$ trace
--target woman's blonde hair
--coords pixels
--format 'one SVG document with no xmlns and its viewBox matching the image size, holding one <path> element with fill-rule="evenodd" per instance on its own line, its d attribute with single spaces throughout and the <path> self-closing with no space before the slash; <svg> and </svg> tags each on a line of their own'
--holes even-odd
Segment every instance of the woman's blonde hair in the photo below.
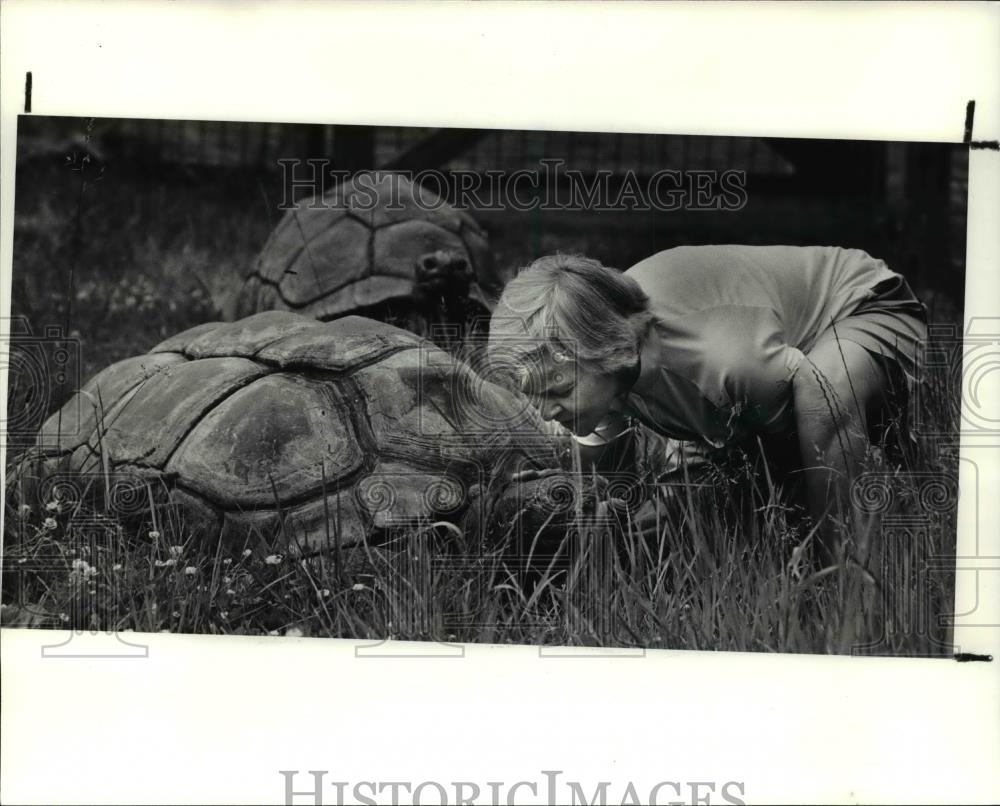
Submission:
<svg viewBox="0 0 1000 806">
<path fill-rule="evenodd" d="M 647 296 L 635 280 L 593 259 L 571 254 L 557 254 L 540 258 L 521 270 L 505 288 L 491 318 L 489 349 L 491 357 L 502 354 L 505 360 L 526 360 L 530 353 L 549 349 L 557 356 L 572 357 L 583 371 L 612 374 L 634 366 L 640 341 L 652 319 Z"/>
</svg>

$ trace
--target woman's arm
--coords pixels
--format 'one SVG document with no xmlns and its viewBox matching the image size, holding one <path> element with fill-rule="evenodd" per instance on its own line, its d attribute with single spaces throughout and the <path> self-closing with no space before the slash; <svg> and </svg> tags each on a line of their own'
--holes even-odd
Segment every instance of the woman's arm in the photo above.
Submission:
<svg viewBox="0 0 1000 806">
<path fill-rule="evenodd" d="M 843 561 L 845 553 L 865 565 L 876 525 L 873 519 L 851 505 L 851 483 L 860 471 L 868 451 L 867 426 L 868 413 L 885 392 L 887 381 L 884 371 L 872 355 L 854 342 L 827 340 L 816 346 L 799 366 L 793 382 L 794 411 L 810 509 L 818 528 L 820 556 L 825 565 Z M 841 532 L 840 523 L 848 529 Z"/>
</svg>

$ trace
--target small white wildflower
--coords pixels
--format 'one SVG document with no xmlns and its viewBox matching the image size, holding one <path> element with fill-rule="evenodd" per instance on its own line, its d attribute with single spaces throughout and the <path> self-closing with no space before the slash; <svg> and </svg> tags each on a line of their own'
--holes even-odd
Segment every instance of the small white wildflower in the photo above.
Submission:
<svg viewBox="0 0 1000 806">
<path fill-rule="evenodd" d="M 361 583 L 356 583 L 352 586 L 352 590 L 358 592 L 362 591 L 366 589 L 365 585 Z"/>
<path fill-rule="evenodd" d="M 188 576 L 194 576 L 198 571 L 197 567 L 193 566 L 186 566 L 184 569 L 184 574 Z"/>
<path fill-rule="evenodd" d="M 242 558 L 247 558 L 251 556 L 252 552 L 250 549 L 245 549 L 242 553 Z"/>
<path fill-rule="evenodd" d="M 120 571 L 124 568 L 123 567 L 121 563 L 117 563 L 113 565 L 113 571 Z"/>
<path fill-rule="evenodd" d="M 174 558 L 178 558 L 182 555 L 183 551 L 183 546 L 178 545 L 174 545 L 169 548 L 169 552 L 170 556 Z"/>
<path fill-rule="evenodd" d="M 180 613 L 177 611 L 173 611 L 171 614 L 172 618 L 176 618 L 174 619 L 180 618 Z"/>
<path fill-rule="evenodd" d="M 51 517 L 46 517 L 43 522 L 43 528 L 46 530 L 53 530 L 57 527 L 57 523 L 55 519 Z"/>
<path fill-rule="evenodd" d="M 47 503 L 45 507 L 47 511 L 52 512 L 59 512 L 61 508 L 61 503 L 57 500 L 52 500 Z"/>
<path fill-rule="evenodd" d="M 30 514 L 32 510 L 30 505 L 22 504 L 19 508 L 19 513 L 22 517 L 26 517 Z"/>
<path fill-rule="evenodd" d="M 330 596 L 332 592 L 328 589 L 324 588 L 320 592 L 321 597 L 326 598 Z"/>
<path fill-rule="evenodd" d="M 276 554 L 273 554 L 266 556 L 264 562 L 269 565 L 279 565 L 282 561 L 282 557 Z"/>
<path fill-rule="evenodd" d="M 233 579 L 229 576 L 224 576 L 222 580 L 223 584 L 227 585 L 231 584 L 232 580 Z"/>
<path fill-rule="evenodd" d="M 59 613 L 59 619 L 64 622 L 68 622 L 69 620 L 69 616 L 65 613 Z"/>
<path fill-rule="evenodd" d="M 220 611 L 220 617 L 225 620 L 228 620 L 229 615 L 228 611 Z"/>
<path fill-rule="evenodd" d="M 288 637 L 304 637 L 304 632 L 298 627 L 293 626 L 286 629 L 285 636 Z"/>
<path fill-rule="evenodd" d="M 232 596 L 236 595 L 236 591 L 230 588 L 226 590 L 226 594 L 230 596 Z"/>
<path fill-rule="evenodd" d="M 223 565 L 229 565 L 232 563 L 232 559 L 227 557 L 222 560 Z"/>
<path fill-rule="evenodd" d="M 168 567 L 176 565 L 176 559 L 170 558 L 163 560 L 156 560 L 153 564 L 157 567 Z"/>
<path fill-rule="evenodd" d="M 155 530 L 152 530 L 147 533 L 150 540 L 158 540 L 161 536 L 159 531 Z"/>
<path fill-rule="evenodd" d="M 278 630 L 271 630 L 266 633 L 270 636 L 277 636 L 280 634 Z"/>
</svg>

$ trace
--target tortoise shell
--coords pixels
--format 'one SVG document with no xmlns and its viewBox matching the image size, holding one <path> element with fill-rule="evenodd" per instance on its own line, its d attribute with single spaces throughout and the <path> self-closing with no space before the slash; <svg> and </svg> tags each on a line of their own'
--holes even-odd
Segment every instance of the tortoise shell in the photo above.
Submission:
<svg viewBox="0 0 1000 806">
<path fill-rule="evenodd" d="M 288 312 L 266 312 L 232 323 L 205 323 L 164 341 L 147 354 L 120 361 L 99 373 L 46 422 L 19 478 L 35 485 L 35 498 L 44 503 L 55 484 L 69 485 L 78 499 L 85 487 L 110 488 L 120 478 L 142 479 L 142 485 L 124 490 L 137 510 L 162 497 L 203 537 L 241 546 L 250 534 L 264 537 L 269 549 L 280 534 L 288 551 L 318 552 L 331 544 L 350 547 L 392 527 L 461 518 L 482 486 L 517 466 L 556 467 L 556 450 L 541 428 L 537 415 L 523 399 L 478 377 L 467 366 L 425 340 L 391 325 L 353 316 L 326 323 Z"/>
<path fill-rule="evenodd" d="M 304 200 L 288 210 L 268 239 L 238 295 L 234 315 L 241 317 L 268 310 L 291 310 L 325 321 L 354 312 L 382 319 L 378 307 L 389 303 L 427 305 L 445 293 L 473 302 L 482 316 L 491 312 L 504 284 L 490 251 L 485 233 L 469 214 L 456 209 L 428 189 L 414 184 L 400 173 L 361 173 L 319 197 Z"/>
</svg>

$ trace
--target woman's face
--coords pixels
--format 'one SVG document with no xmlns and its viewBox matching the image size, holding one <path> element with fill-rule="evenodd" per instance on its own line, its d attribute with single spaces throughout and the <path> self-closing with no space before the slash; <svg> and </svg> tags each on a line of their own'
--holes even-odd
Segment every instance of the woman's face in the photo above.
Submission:
<svg viewBox="0 0 1000 806">
<path fill-rule="evenodd" d="M 529 373 L 527 393 L 533 405 L 538 409 L 545 420 L 555 420 L 579 436 L 591 434 L 609 412 L 616 400 L 619 382 L 615 374 L 599 374 L 588 372 L 570 360 L 558 361 L 547 357 L 538 373 Z"/>
</svg>

